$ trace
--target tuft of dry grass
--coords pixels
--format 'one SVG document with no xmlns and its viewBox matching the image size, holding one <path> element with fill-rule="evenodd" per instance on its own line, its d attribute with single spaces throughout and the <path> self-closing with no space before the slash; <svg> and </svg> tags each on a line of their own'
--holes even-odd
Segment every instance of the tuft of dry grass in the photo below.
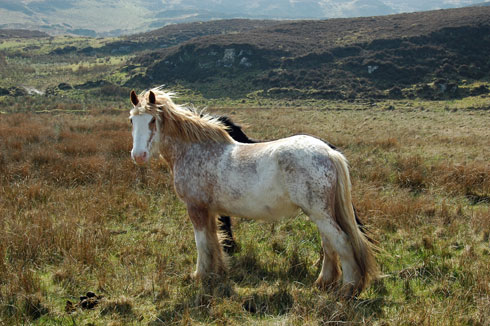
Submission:
<svg viewBox="0 0 490 326">
<path fill-rule="evenodd" d="M 56 145 L 58 151 L 68 156 L 90 156 L 97 153 L 99 147 L 100 142 L 100 138 L 95 135 L 91 134 L 87 135 L 77 133 L 69 132 L 62 132 L 58 135 L 60 142 Z"/>
<path fill-rule="evenodd" d="M 129 316 L 133 315 L 133 304 L 131 299 L 130 299 L 123 296 L 114 300 L 107 300 L 103 302 L 101 310 L 101 315 L 106 315 L 117 314 L 121 316 Z"/>
<path fill-rule="evenodd" d="M 448 191 L 453 193 L 462 194 L 469 197 L 469 199 L 476 203 L 481 201 L 488 202 L 490 201 L 490 165 L 486 162 L 471 162 L 464 164 L 455 164 L 451 162 L 445 162 L 436 167 L 436 176 L 437 182 L 443 186 Z"/>
<path fill-rule="evenodd" d="M 396 172 L 395 179 L 397 184 L 404 188 L 407 188 L 413 191 L 419 191 L 427 187 L 428 176 L 429 172 L 427 168 L 424 165 L 423 159 L 419 156 L 413 156 L 409 157 L 401 157 L 397 158 L 395 165 Z"/>
</svg>

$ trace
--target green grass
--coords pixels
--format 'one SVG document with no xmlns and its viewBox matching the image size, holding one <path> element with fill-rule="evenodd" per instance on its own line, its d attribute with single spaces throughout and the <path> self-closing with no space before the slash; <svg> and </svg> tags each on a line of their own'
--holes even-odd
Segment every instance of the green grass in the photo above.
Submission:
<svg viewBox="0 0 490 326">
<path fill-rule="evenodd" d="M 83 84 L 88 81 L 101 79 L 121 83 L 125 82 L 128 77 L 120 70 L 130 57 L 126 55 L 102 56 L 88 56 L 75 51 L 60 55 L 52 54 L 53 51 L 73 46 L 79 50 L 89 47 L 97 49 L 114 40 L 109 38 L 86 38 L 65 36 L 45 39 L 16 39 L 0 42 L 0 71 L 2 75 L 0 86 L 4 88 L 25 86 L 37 88 L 43 92 L 49 87 L 54 87 L 61 83 L 67 83 L 71 85 Z"/>
</svg>

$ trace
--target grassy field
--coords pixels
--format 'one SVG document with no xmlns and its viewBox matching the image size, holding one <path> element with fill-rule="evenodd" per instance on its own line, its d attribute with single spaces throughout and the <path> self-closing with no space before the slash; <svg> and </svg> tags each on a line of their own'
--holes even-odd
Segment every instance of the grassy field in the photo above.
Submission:
<svg viewBox="0 0 490 326">
<path fill-rule="evenodd" d="M 229 271 L 226 277 L 203 286 L 189 277 L 195 266 L 196 252 L 192 228 L 184 206 L 174 195 L 170 176 L 163 163 L 156 160 L 147 168 L 136 167 L 130 160 L 131 139 L 126 102 L 107 102 L 105 107 L 90 102 L 83 105 L 67 98 L 54 103 L 51 99 L 4 100 L 0 109 L 0 179 L 0 325 L 371 325 L 488 325 L 490 321 L 490 202 L 490 134 L 489 97 L 479 97 L 449 102 L 400 101 L 363 103 L 255 100 L 206 102 L 196 97 L 196 103 L 207 103 L 210 111 L 228 115 L 243 125 L 250 137 L 266 140 L 302 133 L 318 136 L 338 146 L 350 160 L 355 207 L 379 243 L 378 261 L 384 277 L 376 281 L 356 300 L 346 301 L 312 287 L 319 270 L 320 241 L 316 228 L 303 216 L 272 225 L 234 218 L 234 227 L 240 250 L 229 259 Z M 75 304 L 89 290 L 103 297 L 93 309 L 66 309 L 68 300 Z"/>
</svg>

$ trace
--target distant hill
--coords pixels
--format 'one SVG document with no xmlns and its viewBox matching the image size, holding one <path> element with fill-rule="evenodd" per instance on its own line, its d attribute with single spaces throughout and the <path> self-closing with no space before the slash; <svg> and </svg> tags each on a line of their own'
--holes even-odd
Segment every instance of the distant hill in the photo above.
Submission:
<svg viewBox="0 0 490 326">
<path fill-rule="evenodd" d="M 176 24 L 169 25 L 149 32 L 136 34 L 129 36 L 123 37 L 113 42 L 111 42 L 102 48 L 97 49 L 98 52 L 125 53 L 130 53 L 143 50 L 167 48 L 184 42 L 197 37 L 216 35 L 236 34 L 250 31 L 255 29 L 262 28 L 284 23 L 284 21 L 272 20 L 229 19 L 231 20 L 219 20 L 204 22 L 200 22 Z"/>
<path fill-rule="evenodd" d="M 0 29 L 0 39 L 15 38 L 37 38 L 50 37 L 47 33 L 36 31 L 17 29 Z"/>
<path fill-rule="evenodd" d="M 128 84 L 146 87 L 158 84 L 182 83 L 201 90 L 207 96 L 219 95 L 240 96 L 256 91 L 269 96 L 310 96 L 336 98 L 373 97 L 408 97 L 419 96 L 431 98 L 454 96 L 463 96 L 465 91 L 458 86 L 462 80 L 488 80 L 490 71 L 490 7 L 473 7 L 468 8 L 352 19 L 334 19 L 322 21 L 298 21 L 282 23 L 241 32 L 221 35 L 210 35 L 191 39 L 179 45 L 139 55 L 131 63 L 131 69 L 139 70 L 144 69 L 146 73 L 136 75 Z"/>
<path fill-rule="evenodd" d="M 479 0 L 413 0 L 409 1 L 401 0 L 271 0 L 238 1 L 234 0 L 207 1 L 197 0 L 135 0 L 129 1 L 107 0 L 0 0 L 0 28 L 17 29 L 31 29 L 40 30 L 54 35 L 67 33 L 88 36 L 114 36 L 127 35 L 150 30 L 171 24 L 222 19 L 319 19 L 345 17 L 373 16 L 467 6 L 483 2 Z"/>
</svg>

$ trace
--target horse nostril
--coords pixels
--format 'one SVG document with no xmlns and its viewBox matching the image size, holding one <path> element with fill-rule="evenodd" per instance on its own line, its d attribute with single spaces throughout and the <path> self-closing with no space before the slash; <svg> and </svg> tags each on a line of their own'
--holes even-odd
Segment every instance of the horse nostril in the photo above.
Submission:
<svg viewBox="0 0 490 326">
<path fill-rule="evenodd" d="M 149 153 L 145 151 L 146 152 L 142 152 L 136 155 L 133 155 L 134 161 L 139 164 L 147 163 L 146 162 L 148 158 L 149 154 Z"/>
</svg>

